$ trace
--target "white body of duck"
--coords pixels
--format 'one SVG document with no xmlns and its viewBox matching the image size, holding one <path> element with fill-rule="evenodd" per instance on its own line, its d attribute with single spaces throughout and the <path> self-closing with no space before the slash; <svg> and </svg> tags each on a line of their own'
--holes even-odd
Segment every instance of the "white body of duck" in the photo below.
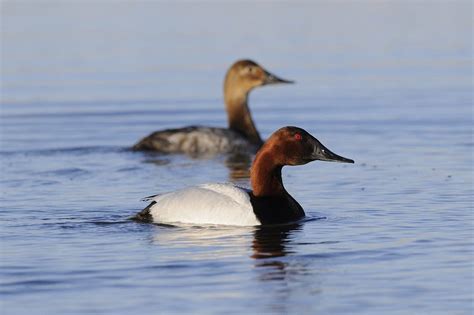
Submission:
<svg viewBox="0 0 474 315">
<path fill-rule="evenodd" d="M 248 190 L 229 184 L 223 184 L 215 183 L 213 184 L 205 184 L 155 196 L 149 199 L 152 203 L 149 209 L 149 214 L 152 218 L 152 222 L 173 222 L 197 224 L 219 224 L 226 225 L 247 226 L 260 225 L 261 223 L 257 218 L 253 210 Z"/>
<path fill-rule="evenodd" d="M 253 121 L 248 104 L 248 95 L 253 88 L 265 85 L 281 83 L 292 83 L 292 81 L 281 79 L 270 73 L 251 60 L 240 60 L 233 64 L 227 72 L 224 82 L 224 98 L 228 119 L 228 128 L 221 128 L 201 126 L 195 126 L 157 131 L 144 138 L 133 146 L 133 150 L 144 151 L 153 151 L 165 153 L 185 153 L 193 156 L 223 153 L 255 153 L 263 143 L 259 133 Z"/>
<path fill-rule="evenodd" d="M 229 184 L 206 184 L 146 198 L 152 202 L 148 206 L 134 217 L 135 220 L 156 223 L 220 224 L 224 225 L 247 226 L 266 224 L 279 224 L 297 221 L 305 216 L 303 208 L 297 202 L 285 189 L 282 182 L 281 173 L 282 167 L 286 165 L 302 165 L 314 160 L 333 161 L 348 163 L 354 163 L 354 161 L 337 155 L 333 153 L 312 136 L 301 128 L 293 127 L 284 127 L 275 132 L 257 153 L 251 171 L 251 182 L 253 190 L 249 190 Z"/>
</svg>

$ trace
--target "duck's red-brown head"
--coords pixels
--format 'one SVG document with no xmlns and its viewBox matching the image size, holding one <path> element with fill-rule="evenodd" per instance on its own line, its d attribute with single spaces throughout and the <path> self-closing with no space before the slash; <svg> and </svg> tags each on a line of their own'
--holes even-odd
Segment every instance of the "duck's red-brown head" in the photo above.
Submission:
<svg viewBox="0 0 474 315">
<path fill-rule="evenodd" d="M 340 162 L 345 163 L 354 163 L 354 161 L 335 154 L 328 149 L 314 137 L 303 129 L 291 126 L 287 126 L 280 129 L 273 133 L 267 141 L 262 149 L 271 152 L 275 163 L 282 166 L 287 165 L 302 165 L 315 160 Z"/>
<path fill-rule="evenodd" d="M 315 160 L 340 162 L 345 163 L 354 163 L 354 161 L 335 154 L 328 149 L 309 133 L 302 129 L 297 127 L 288 126 L 280 129 L 273 133 L 257 153 L 251 171 L 251 183 L 253 190 L 254 196 L 265 196 L 286 194 L 282 183 L 281 172 L 282 167 L 286 165 L 302 165 Z"/>
</svg>

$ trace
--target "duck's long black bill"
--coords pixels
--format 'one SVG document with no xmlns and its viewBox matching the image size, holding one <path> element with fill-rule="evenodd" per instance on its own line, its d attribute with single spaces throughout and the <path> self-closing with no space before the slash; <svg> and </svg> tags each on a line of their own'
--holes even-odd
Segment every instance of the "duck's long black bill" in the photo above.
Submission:
<svg viewBox="0 0 474 315">
<path fill-rule="evenodd" d="M 349 163 L 353 163 L 355 162 L 351 159 L 346 158 L 338 155 L 334 153 L 328 149 L 323 145 L 320 142 L 319 145 L 315 146 L 315 148 L 312 154 L 312 158 L 315 160 L 327 161 L 332 162 Z"/>
<path fill-rule="evenodd" d="M 293 81 L 280 78 L 273 74 L 269 72 L 265 71 L 266 77 L 264 83 L 265 85 L 270 84 L 279 84 L 277 83 L 289 84 L 296 83 Z"/>
</svg>

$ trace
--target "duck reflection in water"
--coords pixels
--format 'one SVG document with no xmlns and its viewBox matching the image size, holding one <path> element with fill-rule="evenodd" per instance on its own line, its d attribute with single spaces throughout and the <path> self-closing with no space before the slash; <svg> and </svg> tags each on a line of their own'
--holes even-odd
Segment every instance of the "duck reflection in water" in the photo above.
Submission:
<svg viewBox="0 0 474 315">
<path fill-rule="evenodd" d="M 233 182 L 237 182 L 241 180 L 245 180 L 250 178 L 250 169 L 252 161 L 252 155 L 245 153 L 236 153 L 227 156 L 225 160 L 224 165 L 228 168 L 229 174 L 229 181 Z"/>
<path fill-rule="evenodd" d="M 243 185 L 246 185 L 250 176 L 250 169 L 252 161 L 253 155 L 246 153 L 236 153 L 225 156 L 225 160 L 221 160 L 218 156 L 216 163 L 224 165 L 228 170 L 228 179 L 230 182 L 239 183 Z M 143 158 L 142 163 L 153 164 L 159 167 L 166 167 L 170 165 L 172 160 L 176 156 L 168 156 L 161 153 L 151 152 L 145 152 Z M 196 159 L 190 162 L 186 160 L 186 164 L 193 163 L 199 160 Z M 214 163 L 212 160 L 209 162 Z"/>
<path fill-rule="evenodd" d="M 318 268 L 314 268 L 313 261 L 309 261 L 295 253 L 295 248 L 299 247 L 298 236 L 301 232 L 305 222 L 301 222 L 291 224 L 267 226 L 258 226 L 254 231 L 254 239 L 252 245 L 253 254 L 251 256 L 255 261 L 256 280 L 260 282 L 269 283 L 268 289 L 264 294 L 270 297 L 268 301 L 262 302 L 264 313 L 275 314 L 284 314 L 295 313 L 291 310 L 292 300 L 303 292 L 305 292 L 315 296 L 321 292 L 321 285 Z"/>
<path fill-rule="evenodd" d="M 251 258 L 259 259 L 279 257 L 285 256 L 292 253 L 290 249 L 286 247 L 291 241 L 291 237 L 298 231 L 302 230 L 302 223 L 291 223 L 293 224 L 275 225 L 264 225 L 256 227 L 254 234 L 254 238 L 252 246 L 254 252 Z"/>
<path fill-rule="evenodd" d="M 254 232 L 254 239 L 252 244 L 253 254 L 251 257 L 257 260 L 256 265 L 262 273 L 259 278 L 261 281 L 271 281 L 286 280 L 289 273 L 287 269 L 289 263 L 279 259 L 273 259 L 276 258 L 281 258 L 293 253 L 292 248 L 292 240 L 297 233 L 302 229 L 302 223 L 295 223 L 291 224 L 267 226 L 258 226 Z"/>
</svg>

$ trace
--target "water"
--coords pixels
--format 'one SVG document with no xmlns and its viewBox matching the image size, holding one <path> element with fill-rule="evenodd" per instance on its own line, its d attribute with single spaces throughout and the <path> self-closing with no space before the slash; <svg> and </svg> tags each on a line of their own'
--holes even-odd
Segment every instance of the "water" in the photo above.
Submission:
<svg viewBox="0 0 474 315">
<path fill-rule="evenodd" d="M 473 257 L 472 19 L 470 2 L 404 3 L 341 2 L 292 5 L 288 3 L 181 4 L 112 2 L 36 3 L 2 1 L 2 96 L 1 115 L 0 310 L 2 314 L 223 314 L 471 314 L 473 307 Z M 264 137 L 283 125 L 303 126 L 334 152 L 355 159 L 355 166 L 320 162 L 283 169 L 284 184 L 305 209 L 311 220 L 284 227 L 174 227 L 134 223 L 127 219 L 145 206 L 141 197 L 198 183 L 230 181 L 248 187 L 245 172 L 226 157 L 192 159 L 182 156 L 135 153 L 127 150 L 135 141 L 154 130 L 191 124 L 225 126 L 221 89 L 224 72 L 234 60 L 249 56 L 276 74 L 297 81 L 296 85 L 260 88 L 251 93 L 251 106 L 258 128 Z"/>
</svg>

